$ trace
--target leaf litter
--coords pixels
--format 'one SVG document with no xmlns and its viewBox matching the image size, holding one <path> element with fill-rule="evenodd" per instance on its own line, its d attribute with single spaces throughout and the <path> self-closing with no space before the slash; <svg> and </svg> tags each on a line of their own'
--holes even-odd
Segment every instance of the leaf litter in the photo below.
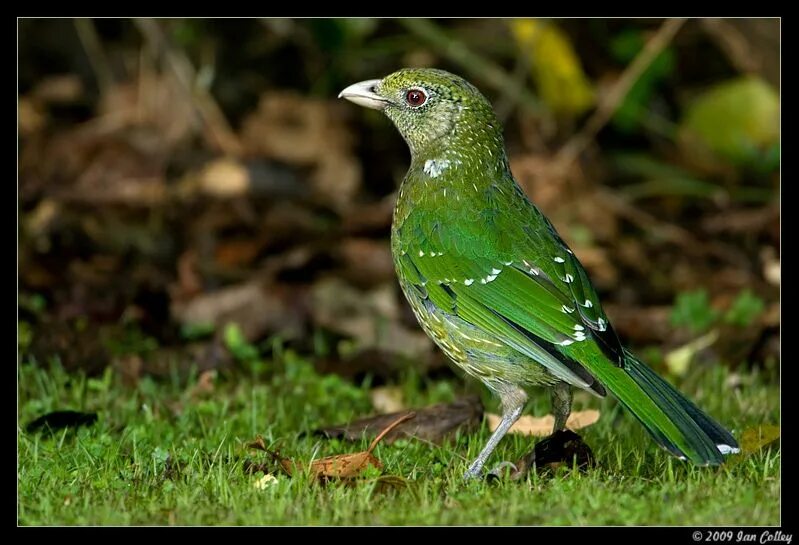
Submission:
<svg viewBox="0 0 799 545">
<path fill-rule="evenodd" d="M 359 419 L 348 424 L 316 429 L 312 434 L 332 438 L 341 438 L 351 441 L 357 441 L 375 435 L 397 419 L 409 414 L 416 414 L 412 422 L 403 421 L 384 436 L 384 441 L 387 445 L 401 438 L 413 438 L 438 444 L 453 437 L 458 431 L 467 432 L 477 428 L 483 417 L 483 406 L 478 396 L 469 396 L 448 404 L 437 404 L 423 408 L 392 413 Z"/>
<path fill-rule="evenodd" d="M 542 437 L 546 437 L 552 434 L 555 420 L 553 415 L 547 415 L 543 417 L 534 417 L 529 415 L 525 415 L 520 418 L 507 432 Z M 567 420 L 566 427 L 571 430 L 577 430 L 591 425 L 597 422 L 601 413 L 597 410 L 580 411 L 572 412 Z M 487 412 L 486 417 L 489 427 L 492 432 L 497 428 L 501 420 L 501 416 Z"/>
<path fill-rule="evenodd" d="M 254 441 L 247 444 L 248 448 L 262 450 L 271 456 L 285 474 L 291 477 L 309 468 L 311 475 L 321 482 L 327 482 L 331 480 L 354 480 L 368 475 L 371 467 L 381 472 L 384 467 L 383 463 L 372 454 L 378 443 L 397 426 L 415 417 L 416 413 L 410 412 L 397 417 L 375 437 L 365 451 L 330 456 L 313 461 L 308 464 L 300 461 L 282 457 L 279 453 L 269 450 L 265 445 L 263 438 L 259 434 Z M 245 470 L 254 471 L 264 471 L 263 466 L 251 466 L 245 466 Z M 383 481 L 396 484 L 403 479 L 397 477 Z"/>
</svg>

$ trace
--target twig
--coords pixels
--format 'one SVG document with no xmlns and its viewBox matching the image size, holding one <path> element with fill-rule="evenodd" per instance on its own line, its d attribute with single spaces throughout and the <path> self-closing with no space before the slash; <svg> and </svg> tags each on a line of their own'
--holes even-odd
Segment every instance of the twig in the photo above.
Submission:
<svg viewBox="0 0 799 545">
<path fill-rule="evenodd" d="M 370 444 L 366 452 L 371 453 L 382 438 L 397 426 L 402 423 L 415 417 L 417 413 L 413 411 L 400 416 L 392 422 L 376 436 L 374 440 Z"/>
<path fill-rule="evenodd" d="M 640 228 L 651 231 L 671 242 L 676 244 L 693 255 L 708 253 L 736 266 L 746 269 L 751 266 L 749 260 L 734 248 L 716 242 L 706 243 L 698 239 L 688 230 L 676 225 L 662 221 L 640 208 L 632 205 L 623 198 L 613 192 L 606 189 L 597 189 L 597 196 L 604 206 L 608 207 Z"/>
<path fill-rule="evenodd" d="M 74 23 L 78 37 L 85 51 L 96 77 L 99 89 L 101 94 L 105 95 L 113 83 L 113 77 L 109 62 L 104 50 L 99 36 L 92 20 L 85 18 L 76 18 Z"/>
<path fill-rule="evenodd" d="M 404 26 L 411 32 L 431 44 L 443 55 L 453 62 L 461 66 L 465 70 L 479 77 L 496 89 L 506 93 L 532 114 L 542 115 L 545 111 L 538 99 L 524 87 L 524 85 L 505 72 L 501 67 L 480 55 L 472 51 L 461 41 L 449 36 L 434 23 L 426 19 L 401 19 L 397 21 Z"/>
<path fill-rule="evenodd" d="M 744 35 L 730 23 L 721 19 L 711 19 L 701 19 L 702 28 L 716 41 L 718 45 L 724 52 L 732 64 L 742 73 L 755 73 L 759 72 L 761 68 L 761 61 L 752 53 L 750 44 Z"/>
<path fill-rule="evenodd" d="M 228 155 L 237 156 L 242 153 L 242 147 L 238 138 L 230 126 L 222 111 L 211 94 L 207 90 L 195 85 L 196 77 L 196 72 L 187 56 L 171 47 L 161 27 L 151 19 L 134 19 L 139 31 L 143 34 L 148 45 L 153 51 L 164 53 L 168 65 L 185 92 L 191 97 L 191 101 L 199 113 L 221 150 Z"/>
<path fill-rule="evenodd" d="M 511 113 L 516 101 L 514 99 L 512 90 L 505 89 L 496 100 L 494 108 L 498 119 L 504 125 Z M 517 87 L 523 86 L 527 75 L 527 67 L 529 60 L 528 55 L 518 55 L 511 77 L 517 82 Z"/>
<path fill-rule="evenodd" d="M 586 147 L 613 116 L 634 84 L 655 59 L 667 46 L 685 22 L 685 19 L 668 19 L 661 26 L 657 32 L 646 44 L 642 50 L 625 70 L 612 87 L 600 100 L 595 111 L 586 123 L 581 131 L 572 137 L 558 152 L 555 159 L 556 164 L 565 169 L 583 152 Z"/>
</svg>

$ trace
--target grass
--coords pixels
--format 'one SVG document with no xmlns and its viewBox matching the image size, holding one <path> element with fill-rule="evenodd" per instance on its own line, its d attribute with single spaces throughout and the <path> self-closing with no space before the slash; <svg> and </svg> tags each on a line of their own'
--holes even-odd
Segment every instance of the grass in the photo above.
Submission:
<svg viewBox="0 0 799 545">
<path fill-rule="evenodd" d="M 438 447 L 410 439 L 376 447 L 375 455 L 385 464 L 384 473 L 403 477 L 407 486 L 386 487 L 373 477 L 354 485 L 335 483 L 320 486 L 305 473 L 291 478 L 278 473 L 269 487 L 257 487 L 264 474 L 248 474 L 244 469 L 247 460 L 266 462 L 264 455 L 243 446 L 258 434 L 284 455 L 301 461 L 365 449 L 367 440 L 355 443 L 300 436 L 300 432 L 372 413 L 368 381 L 357 386 L 334 375 L 319 376 L 308 363 L 288 352 L 274 371 L 259 378 L 237 376 L 218 379 L 213 394 L 190 396 L 192 385 L 143 378 L 135 387 L 122 386 L 110 370 L 102 377 L 93 379 L 65 373 L 59 366 L 19 365 L 18 484 L 18 522 L 23 525 L 548 525 L 774 525 L 780 523 L 780 449 L 765 449 L 735 458 L 722 468 L 696 468 L 672 458 L 655 446 L 637 422 L 614 402 L 577 394 L 574 408 L 597 407 L 603 412 L 598 423 L 581 431 L 600 464 L 586 473 L 565 469 L 553 476 L 533 475 L 523 482 L 464 483 L 461 476 L 490 434 L 484 423 L 478 432 L 458 436 L 455 442 Z M 694 400 L 740 435 L 745 429 L 779 422 L 779 389 L 754 375 L 743 375 L 741 389 L 727 386 L 728 371 L 716 365 L 680 385 Z M 428 381 L 409 371 L 399 384 L 410 407 L 451 400 L 468 388 L 461 381 Z M 25 423 L 56 408 L 97 411 L 100 419 L 93 426 L 47 434 L 24 432 Z M 518 459 L 533 446 L 529 438 L 510 436 L 503 440 L 489 463 Z M 547 396 L 542 393 L 527 407 L 530 414 L 548 413 Z"/>
</svg>

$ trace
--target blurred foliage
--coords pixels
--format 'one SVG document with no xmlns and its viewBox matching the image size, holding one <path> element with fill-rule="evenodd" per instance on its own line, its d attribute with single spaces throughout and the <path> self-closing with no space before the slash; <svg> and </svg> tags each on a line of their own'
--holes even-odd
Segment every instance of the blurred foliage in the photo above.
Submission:
<svg viewBox="0 0 799 545">
<path fill-rule="evenodd" d="M 595 91 L 592 83 L 583 71 L 579 59 L 568 37 L 554 22 L 531 19 L 522 19 L 511 22 L 511 30 L 522 53 L 528 57 L 539 96 L 550 109 L 557 114 L 574 117 L 583 113 L 595 104 Z"/>
<path fill-rule="evenodd" d="M 751 290 L 747 289 L 741 292 L 724 315 L 724 322 L 741 327 L 747 327 L 753 324 L 765 308 L 765 303 L 761 298 L 753 294 Z"/>
<path fill-rule="evenodd" d="M 779 165 L 780 100 L 778 95 L 771 85 L 758 77 L 741 77 L 716 84 L 696 97 L 687 107 L 680 125 L 680 136 L 688 147 L 698 145 L 706 147 L 711 151 L 736 165 L 752 167 L 760 171 L 770 172 Z"/>
<path fill-rule="evenodd" d="M 680 293 L 675 300 L 671 315 L 671 324 L 677 327 L 685 327 L 695 334 L 705 331 L 720 319 L 725 323 L 736 326 L 745 327 L 752 325 L 760 316 L 765 308 L 765 302 L 748 288 L 741 291 L 732 301 L 724 312 L 712 307 L 707 289 L 702 289 Z"/>
<path fill-rule="evenodd" d="M 638 125 L 644 117 L 652 115 L 651 103 L 659 84 L 667 80 L 672 76 L 676 66 L 676 56 L 673 47 L 668 47 L 657 55 L 632 86 L 615 113 L 612 120 L 615 127 L 624 132 L 630 133 L 638 129 Z M 645 46 L 645 35 L 639 30 L 628 30 L 620 33 L 611 40 L 610 49 L 615 60 L 624 66 L 632 62 Z"/>
<path fill-rule="evenodd" d="M 698 333 L 706 330 L 715 322 L 719 315 L 719 312 L 711 307 L 708 292 L 704 288 L 699 290 L 680 293 L 677 297 L 671 315 L 671 323 L 675 326 L 681 327 L 686 327 L 694 333 Z"/>
</svg>

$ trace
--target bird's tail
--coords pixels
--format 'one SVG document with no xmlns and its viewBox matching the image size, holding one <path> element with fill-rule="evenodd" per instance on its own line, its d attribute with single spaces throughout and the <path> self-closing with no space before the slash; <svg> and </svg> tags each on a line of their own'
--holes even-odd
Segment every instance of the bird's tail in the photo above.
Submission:
<svg viewBox="0 0 799 545">
<path fill-rule="evenodd" d="M 608 377 L 600 377 L 608 388 L 622 403 L 627 409 L 635 415 L 658 443 L 673 454 L 681 458 L 686 458 L 699 465 L 717 465 L 724 462 L 723 455 L 737 453 L 739 449 L 738 444 L 731 434 L 699 409 L 672 386 L 629 352 L 625 350 L 625 365 L 622 373 L 608 373 Z"/>
</svg>

